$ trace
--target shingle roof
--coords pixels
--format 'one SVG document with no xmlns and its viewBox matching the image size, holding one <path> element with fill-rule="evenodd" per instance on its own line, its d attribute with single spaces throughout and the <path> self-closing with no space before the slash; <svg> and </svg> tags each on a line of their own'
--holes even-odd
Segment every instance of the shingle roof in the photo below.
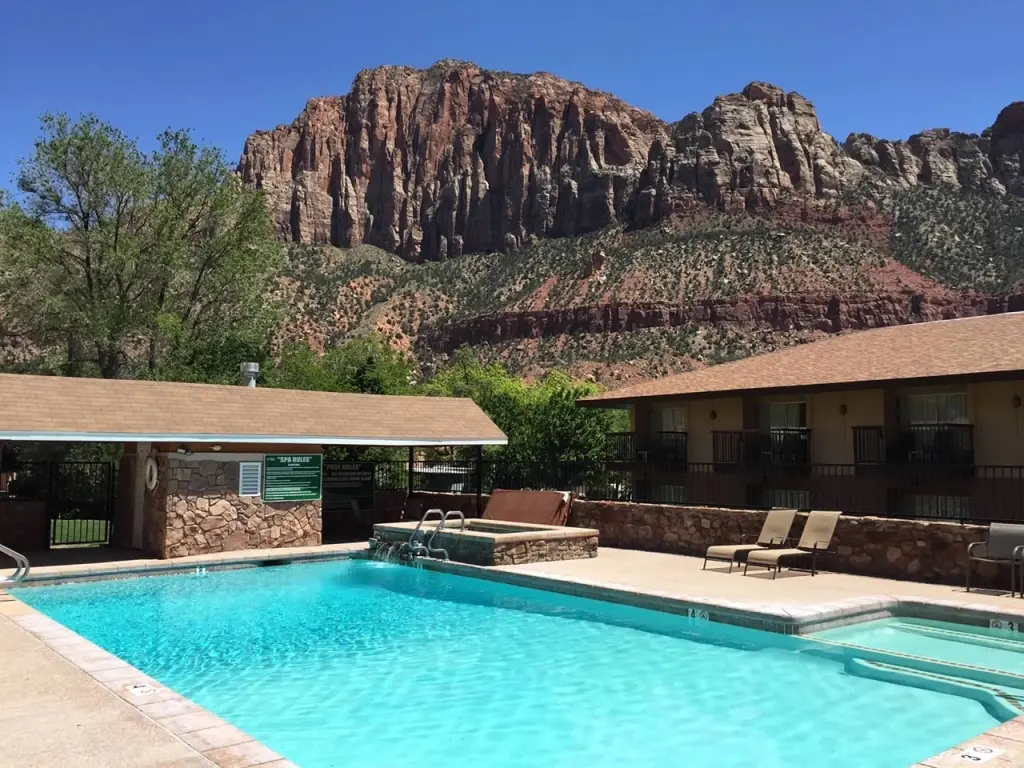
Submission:
<svg viewBox="0 0 1024 768">
<path fill-rule="evenodd" d="M 265 442 L 323 444 L 378 445 L 503 444 L 507 438 L 472 400 L 457 398 L 362 395 L 232 386 L 143 381 L 90 379 L 0 374 L 0 439 L 28 440 L 149 441 L 186 440 L 198 442 Z"/>
<path fill-rule="evenodd" d="M 890 327 L 848 334 L 647 382 L 587 398 L 585 402 L 626 401 L 642 398 L 842 385 L 858 385 L 901 379 L 921 379 L 1017 372 L 1024 372 L 1024 311 Z"/>
</svg>

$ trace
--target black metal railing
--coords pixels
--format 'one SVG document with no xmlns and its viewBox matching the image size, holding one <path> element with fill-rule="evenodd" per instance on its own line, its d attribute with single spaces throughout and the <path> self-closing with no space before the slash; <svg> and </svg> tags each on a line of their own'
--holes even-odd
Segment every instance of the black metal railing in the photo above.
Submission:
<svg viewBox="0 0 1024 768">
<path fill-rule="evenodd" d="M 605 440 L 605 456 L 608 461 L 627 462 L 635 460 L 635 437 L 633 432 L 617 432 L 607 434 Z"/>
<path fill-rule="evenodd" d="M 976 522 L 1003 521 L 1024 522 L 1024 466 L 975 466 L 955 473 L 940 465 L 911 464 L 685 463 L 674 464 L 636 463 L 626 467 L 614 462 L 511 463 L 498 460 L 483 461 L 478 470 L 474 461 L 413 463 L 413 492 L 441 491 L 475 493 L 477 476 L 484 494 L 497 488 L 571 491 L 578 497 L 594 500 L 675 503 L 737 508 L 788 505 L 817 509 L 837 509 L 849 514 Z M 377 465 L 375 477 L 377 490 L 408 490 L 409 462 L 384 462 Z"/>
<path fill-rule="evenodd" d="M 742 464 L 744 460 L 743 444 L 743 433 L 739 431 L 712 431 L 713 449 L 713 464 L 736 465 Z"/>
<path fill-rule="evenodd" d="M 116 466 L 110 462 L 21 462 L 2 473 L 0 480 L 0 499 L 45 501 L 49 519 L 50 539 L 51 546 L 104 544 L 109 543 L 113 527 L 113 514 L 116 491 Z"/>
<path fill-rule="evenodd" d="M 971 466 L 974 461 L 973 425 L 961 424 L 927 424 L 904 427 L 900 434 L 898 460 L 916 464 L 955 466 Z"/>
<path fill-rule="evenodd" d="M 880 464 L 885 462 L 886 458 L 884 428 L 880 426 L 858 426 L 852 428 L 854 448 L 854 463 L 859 464 Z"/>
<path fill-rule="evenodd" d="M 810 430 L 806 428 L 773 428 L 765 430 L 744 430 L 743 437 L 745 458 L 748 463 L 780 465 L 801 465 L 810 463 Z"/>
<path fill-rule="evenodd" d="M 687 458 L 687 432 L 658 431 L 651 434 L 650 438 L 651 460 L 658 463 L 686 464 Z"/>
</svg>

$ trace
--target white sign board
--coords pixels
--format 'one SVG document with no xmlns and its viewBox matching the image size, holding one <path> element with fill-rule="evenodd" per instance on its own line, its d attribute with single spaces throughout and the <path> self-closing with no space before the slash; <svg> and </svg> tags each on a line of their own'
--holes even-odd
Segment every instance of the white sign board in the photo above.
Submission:
<svg viewBox="0 0 1024 768">
<path fill-rule="evenodd" d="M 1003 630 L 1013 632 L 1018 631 L 1018 623 L 1011 620 L 990 619 L 989 624 L 990 629 Z"/>
<path fill-rule="evenodd" d="M 982 745 L 971 745 L 960 754 L 959 759 L 973 764 L 982 764 L 988 762 L 1002 753 L 1002 750 Z"/>
</svg>

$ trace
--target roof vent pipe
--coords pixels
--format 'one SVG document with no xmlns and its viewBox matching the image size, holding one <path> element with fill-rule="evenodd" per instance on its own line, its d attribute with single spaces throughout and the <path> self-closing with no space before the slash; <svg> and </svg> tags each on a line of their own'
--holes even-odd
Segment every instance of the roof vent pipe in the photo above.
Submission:
<svg viewBox="0 0 1024 768">
<path fill-rule="evenodd" d="M 245 362 L 241 364 L 240 368 L 245 386 L 250 387 L 256 387 L 257 383 L 257 379 L 260 369 L 259 363 L 253 362 Z"/>
</svg>

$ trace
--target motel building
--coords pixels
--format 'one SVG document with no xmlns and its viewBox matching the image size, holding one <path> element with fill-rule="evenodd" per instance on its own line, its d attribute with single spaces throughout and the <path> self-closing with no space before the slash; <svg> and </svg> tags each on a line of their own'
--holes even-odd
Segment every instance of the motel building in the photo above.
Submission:
<svg viewBox="0 0 1024 768">
<path fill-rule="evenodd" d="M 691 505 L 834 509 L 856 514 L 975 521 L 1024 521 L 1024 313 L 1018 312 L 883 328 L 837 336 L 604 393 L 581 401 L 582 406 L 629 409 L 632 431 L 608 436 L 608 466 L 618 472 L 634 500 Z"/>
<path fill-rule="evenodd" d="M 505 434 L 469 399 L 328 393 L 238 386 L 2 374 L 0 378 L 0 440 L 8 457 L 27 444 L 120 444 L 123 448 L 118 461 L 5 463 L 0 484 L 0 544 L 27 554 L 66 544 L 108 545 L 152 557 L 167 558 L 252 549 L 321 545 L 326 530 L 333 540 L 365 538 L 375 521 L 400 518 L 409 490 L 376 491 L 372 464 L 324 460 L 326 447 L 388 447 L 407 457 L 410 470 L 416 450 L 468 446 L 479 452 L 483 446 L 506 444 Z"/>
</svg>

